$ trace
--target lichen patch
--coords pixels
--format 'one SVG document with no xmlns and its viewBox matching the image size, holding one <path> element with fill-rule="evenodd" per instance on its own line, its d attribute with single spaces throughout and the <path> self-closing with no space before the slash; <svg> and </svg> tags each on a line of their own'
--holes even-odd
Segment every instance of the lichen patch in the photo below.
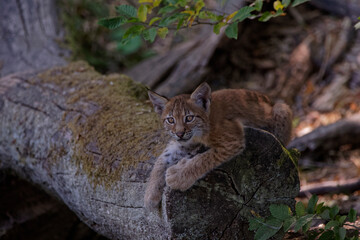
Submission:
<svg viewBox="0 0 360 240">
<path fill-rule="evenodd" d="M 64 67 L 57 67 L 38 75 L 39 79 L 45 83 L 56 84 L 66 96 L 67 105 L 77 109 L 78 113 L 74 117 L 68 112 L 64 112 L 63 122 L 66 128 L 71 130 L 73 137 L 74 160 L 87 174 L 95 186 L 99 184 L 109 187 L 117 180 L 121 179 L 122 172 L 132 167 L 136 167 L 137 163 L 147 161 L 150 156 L 157 156 L 164 147 L 166 137 L 159 137 L 162 133 L 157 115 L 153 112 L 150 104 L 146 102 L 147 96 L 146 87 L 133 81 L 126 76 L 117 74 L 104 76 L 96 72 L 87 64 L 83 62 L 77 62 Z"/>
</svg>

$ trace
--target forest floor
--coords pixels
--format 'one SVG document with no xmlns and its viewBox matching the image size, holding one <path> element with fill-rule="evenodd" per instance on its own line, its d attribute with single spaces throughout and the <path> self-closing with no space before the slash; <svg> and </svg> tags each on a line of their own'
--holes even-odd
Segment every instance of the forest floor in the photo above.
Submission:
<svg viewBox="0 0 360 240">
<path fill-rule="evenodd" d="M 266 24 L 255 21 L 244 22 L 240 28 L 239 40 L 223 39 L 209 62 L 210 71 L 203 79 L 211 85 L 212 89 L 231 88 L 246 88 L 263 92 L 276 99 L 283 99 L 292 106 L 294 114 L 294 138 L 301 137 L 319 127 L 331 124 L 360 112 L 360 34 L 354 30 L 352 22 L 348 18 L 334 17 L 312 7 L 301 6 L 290 11 L 287 16 L 274 19 Z M 65 206 L 55 204 L 53 199 L 22 182 L 0 173 L 0 192 L 8 194 L 0 196 L 0 208 L 5 208 L 10 204 L 9 199 L 17 198 L 16 202 L 27 199 L 24 204 L 38 202 L 42 207 L 54 209 L 46 213 L 34 211 L 29 213 L 20 210 L 29 208 L 19 205 L 16 214 L 36 218 L 35 224 L 57 224 L 62 226 L 56 239 L 67 239 L 69 233 L 75 236 L 82 232 L 81 236 L 70 239 L 104 239 L 86 228 Z M 306 159 L 299 158 L 301 187 L 316 183 L 352 179 L 360 176 L 360 146 L 351 143 Z M 360 190 L 350 193 L 331 194 L 319 196 L 319 202 L 324 202 L 329 206 L 338 205 L 342 214 L 347 214 L 350 208 L 354 208 L 360 214 Z M 155 43 L 154 48 L 159 53 L 168 51 L 179 37 L 159 40 Z M 26 239 L 34 225 L 29 225 L 25 235 L 8 235 L 6 239 Z M 295 234 L 287 234 L 286 239 L 306 239 L 306 236 Z M 63 218 L 54 220 L 52 216 L 62 213 Z M 306 203 L 308 198 L 298 198 L 297 200 Z M 19 190 L 24 191 L 23 195 L 15 195 Z M 0 217 L 0 221 L 9 218 L 5 215 Z M 43 239 L 40 232 L 35 239 Z M 46 220 L 41 220 L 40 216 L 47 216 Z M 360 219 L 355 223 L 360 228 Z M 314 226 L 314 230 L 319 229 L 321 226 Z"/>
</svg>

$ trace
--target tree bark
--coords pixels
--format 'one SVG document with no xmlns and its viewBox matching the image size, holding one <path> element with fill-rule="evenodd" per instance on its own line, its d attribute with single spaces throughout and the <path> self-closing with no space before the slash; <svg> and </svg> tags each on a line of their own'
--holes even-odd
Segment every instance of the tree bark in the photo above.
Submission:
<svg viewBox="0 0 360 240">
<path fill-rule="evenodd" d="M 54 0 L 46 1 L 38 1 L 34 0 L 22 1 L 17 0 L 13 1 L 5 1 L 1 3 L 0 12 L 1 19 L 0 24 L 0 77 L 16 72 L 39 70 L 66 63 L 65 58 L 69 56 L 69 52 L 59 46 L 58 42 L 61 42 L 64 35 L 64 31 L 60 26 L 57 16 L 57 8 Z"/>
<path fill-rule="evenodd" d="M 169 138 L 161 132 L 159 122 L 149 103 L 145 102 L 147 89 L 122 75 L 101 76 L 86 64 L 80 62 L 42 72 L 11 75 L 0 79 L 0 169 L 10 169 L 26 179 L 31 180 L 62 201 L 94 230 L 113 239 L 253 239 L 253 233 L 249 232 L 247 220 L 252 216 L 251 210 L 264 216 L 269 214 L 269 204 L 283 203 L 293 207 L 299 190 L 299 182 L 296 169 L 273 135 L 261 130 L 246 128 L 246 148 L 245 152 L 212 171 L 185 193 L 165 188 L 161 206 L 158 212 L 146 212 L 143 206 L 143 196 L 149 174 L 156 158 L 164 147 Z"/>
</svg>

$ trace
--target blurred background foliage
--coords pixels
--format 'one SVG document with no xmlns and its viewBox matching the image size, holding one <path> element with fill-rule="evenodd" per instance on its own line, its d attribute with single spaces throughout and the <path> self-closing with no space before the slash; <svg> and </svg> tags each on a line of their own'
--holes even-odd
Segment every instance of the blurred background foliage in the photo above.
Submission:
<svg viewBox="0 0 360 240">
<path fill-rule="evenodd" d="M 122 37 L 125 32 L 125 28 L 119 28 L 115 30 L 109 30 L 97 24 L 98 19 L 114 15 L 115 5 L 127 3 L 126 1 L 104 0 L 58 0 L 60 9 L 60 18 L 66 31 L 65 46 L 72 51 L 71 60 L 84 60 L 91 64 L 98 71 L 102 73 L 114 72 L 118 72 L 126 68 L 133 66 L 142 60 L 155 55 L 155 51 L 150 49 L 140 36 L 134 38 L 130 41 L 126 43 L 121 42 Z"/>
</svg>

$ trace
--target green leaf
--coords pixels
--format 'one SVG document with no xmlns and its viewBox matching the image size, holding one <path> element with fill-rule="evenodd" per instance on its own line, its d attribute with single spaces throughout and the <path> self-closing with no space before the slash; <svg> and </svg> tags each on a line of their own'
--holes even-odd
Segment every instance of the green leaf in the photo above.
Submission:
<svg viewBox="0 0 360 240">
<path fill-rule="evenodd" d="M 168 33 L 168 28 L 166 27 L 162 27 L 164 28 L 159 28 L 157 31 L 158 35 L 162 38 L 164 39 Z"/>
<path fill-rule="evenodd" d="M 291 218 L 286 219 L 283 224 L 284 230 L 284 232 L 288 232 L 293 225 L 295 224 L 296 220 L 296 218 L 295 217 L 291 217 Z"/>
<path fill-rule="evenodd" d="M 306 213 L 305 207 L 303 203 L 301 202 L 297 202 L 295 207 L 296 215 L 298 218 L 304 216 Z"/>
<path fill-rule="evenodd" d="M 259 12 L 261 11 L 263 4 L 263 0 L 256 0 L 254 6 L 255 10 Z"/>
<path fill-rule="evenodd" d="M 153 25 L 155 22 L 160 20 L 162 18 L 158 17 L 155 17 L 151 19 L 149 23 L 149 26 Z"/>
<path fill-rule="evenodd" d="M 271 13 L 272 12 L 267 11 L 263 13 L 259 19 L 259 21 L 265 22 L 271 19 L 273 16 Z"/>
<path fill-rule="evenodd" d="M 283 220 L 285 220 L 291 218 L 291 213 L 292 215 L 291 209 L 286 205 L 277 205 L 274 204 L 270 205 L 270 211 L 272 215 L 273 216 L 278 219 Z"/>
<path fill-rule="evenodd" d="M 344 240 L 346 235 L 346 229 L 342 227 L 339 227 L 336 232 L 336 234 L 339 240 Z"/>
<path fill-rule="evenodd" d="M 330 218 L 330 208 L 326 207 L 326 208 L 320 215 L 321 218 L 325 220 L 329 220 Z"/>
<path fill-rule="evenodd" d="M 325 230 L 331 229 L 331 228 L 339 226 L 339 222 L 334 220 L 332 220 L 328 222 L 325 226 Z"/>
<path fill-rule="evenodd" d="M 281 228 L 282 224 L 279 220 L 275 219 L 270 219 L 256 231 L 255 236 L 255 240 L 266 240 L 268 239 L 277 233 Z"/>
<path fill-rule="evenodd" d="M 324 206 L 324 202 L 321 203 L 317 205 L 315 210 L 316 214 L 320 214 L 327 208 L 325 207 Z"/>
<path fill-rule="evenodd" d="M 326 231 L 320 236 L 319 240 L 329 240 L 334 239 L 334 232 L 332 231 Z"/>
<path fill-rule="evenodd" d="M 238 35 L 238 24 L 239 23 L 235 22 L 231 24 L 225 29 L 225 33 L 228 38 L 232 38 L 237 39 Z"/>
<path fill-rule="evenodd" d="M 295 232 L 299 231 L 302 227 L 313 219 L 315 215 L 313 214 L 309 214 L 305 215 L 301 217 L 297 220 L 295 224 L 294 229 Z"/>
<path fill-rule="evenodd" d="M 154 42 L 157 32 L 157 29 L 155 28 L 151 28 L 144 30 L 142 34 L 143 34 L 143 38 L 147 41 Z"/>
<path fill-rule="evenodd" d="M 222 27 L 226 25 L 226 23 L 222 22 L 217 23 L 219 24 L 214 25 L 213 31 L 215 34 L 219 34 Z"/>
<path fill-rule="evenodd" d="M 184 24 L 185 17 L 180 17 L 182 18 L 179 18 L 177 26 L 177 30 L 179 30 Z"/>
<path fill-rule="evenodd" d="M 341 227 L 343 225 L 347 217 L 348 216 L 340 216 L 338 220 L 338 221 Z"/>
<path fill-rule="evenodd" d="M 256 230 L 261 227 L 264 223 L 263 219 L 259 218 L 251 218 L 249 221 L 249 230 L 252 231 Z"/>
<path fill-rule="evenodd" d="M 339 207 L 336 205 L 334 206 L 330 209 L 330 213 L 328 214 L 330 214 L 330 218 L 332 219 L 336 219 L 335 218 L 339 211 Z"/>
<path fill-rule="evenodd" d="M 130 5 L 122 5 L 114 7 L 116 8 L 117 13 L 128 18 L 135 18 L 137 15 L 137 9 L 134 7 Z"/>
<path fill-rule="evenodd" d="M 308 204 L 307 208 L 307 212 L 311 214 L 315 212 L 316 202 L 317 204 L 318 199 L 317 195 L 312 195 L 312 196 L 309 201 Z"/>
<path fill-rule="evenodd" d="M 120 17 L 106 18 L 100 19 L 98 22 L 98 24 L 108 28 L 112 30 L 117 28 L 119 27 L 127 21 L 127 19 L 122 16 L 118 16 Z"/>
<path fill-rule="evenodd" d="M 126 39 L 123 41 L 118 41 L 117 46 L 117 50 L 124 56 L 126 56 L 134 53 L 138 51 L 141 47 L 143 43 L 143 42 L 140 37 L 141 36 L 136 36 L 131 39 Z"/>
<path fill-rule="evenodd" d="M 301 4 L 306 2 L 311 0 L 294 0 L 292 4 L 292 7 L 294 7 Z"/>
<path fill-rule="evenodd" d="M 158 14 L 163 14 L 170 13 L 178 9 L 178 7 L 174 6 L 166 6 L 164 7 L 160 9 L 159 8 Z"/>
<path fill-rule="evenodd" d="M 175 14 L 164 18 L 159 22 L 159 26 L 163 27 L 167 27 L 168 26 L 172 23 L 177 21 L 179 18 L 183 16 L 183 14 L 179 13 L 177 14 Z"/>
<path fill-rule="evenodd" d="M 135 36 L 139 36 L 145 28 L 144 26 L 140 25 L 135 25 L 131 27 L 125 32 L 125 33 L 123 38 L 125 39 L 130 38 L 128 39 L 135 37 Z"/>
<path fill-rule="evenodd" d="M 282 4 L 285 8 L 288 7 L 291 2 L 291 0 L 282 0 Z"/>
<path fill-rule="evenodd" d="M 141 22 L 145 22 L 147 18 L 148 7 L 147 9 L 146 5 L 140 5 L 139 10 L 138 8 L 137 15 L 138 17 Z"/>
<path fill-rule="evenodd" d="M 347 217 L 348 217 L 348 221 L 354 223 L 356 221 L 356 217 L 357 213 L 356 210 L 355 210 L 351 208 Z"/>
<path fill-rule="evenodd" d="M 247 6 L 244 7 L 243 6 L 233 18 L 232 20 L 233 22 L 238 21 L 240 22 L 247 18 L 251 16 L 251 12 L 255 10 L 255 7 Z"/>
<path fill-rule="evenodd" d="M 304 232 L 304 233 L 308 231 L 311 226 L 311 223 L 313 222 L 310 221 L 306 223 L 302 228 L 302 232 Z"/>
</svg>

